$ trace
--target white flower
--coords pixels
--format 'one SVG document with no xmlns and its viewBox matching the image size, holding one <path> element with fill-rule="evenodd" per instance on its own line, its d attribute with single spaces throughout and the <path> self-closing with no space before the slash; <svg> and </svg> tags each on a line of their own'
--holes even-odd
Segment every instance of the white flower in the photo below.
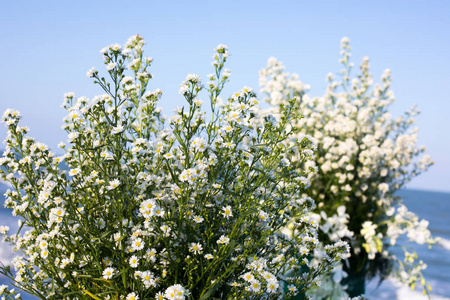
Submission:
<svg viewBox="0 0 450 300">
<path fill-rule="evenodd" d="M 134 240 L 133 238 L 132 244 L 131 246 L 134 251 L 142 250 L 144 247 L 144 243 L 141 238 L 135 238 Z"/>
<path fill-rule="evenodd" d="M 132 268 L 136 268 L 138 265 L 139 260 L 137 256 L 133 255 L 129 260 L 129 263 Z"/>
<path fill-rule="evenodd" d="M 383 193 L 385 193 L 389 191 L 389 185 L 386 183 L 381 183 L 378 185 L 378 189 Z"/>
<path fill-rule="evenodd" d="M 229 238 L 223 235 L 218 239 L 217 244 L 221 245 L 219 244 L 229 244 L 229 240 L 230 240 Z"/>
<path fill-rule="evenodd" d="M 87 71 L 86 76 L 90 78 L 94 77 L 95 69 L 93 66 L 92 68 Z"/>
<path fill-rule="evenodd" d="M 173 285 L 166 289 L 164 296 L 169 300 L 184 300 L 187 292 L 187 290 L 183 288 L 180 284 L 175 284 L 177 285 Z"/>
<path fill-rule="evenodd" d="M 228 219 L 229 218 L 233 216 L 231 206 L 225 206 L 227 207 L 223 207 L 222 210 L 223 210 L 222 214 L 224 217 Z"/>
<path fill-rule="evenodd" d="M 113 127 L 112 131 L 111 129 L 111 134 L 117 134 L 122 132 L 126 129 L 125 128 L 123 125 L 119 124 L 115 127 Z"/>
<path fill-rule="evenodd" d="M 258 280 L 254 279 L 251 283 L 250 288 L 250 290 L 256 293 L 258 293 L 259 292 L 261 288 L 261 284 Z"/>
<path fill-rule="evenodd" d="M 69 142 L 73 142 L 77 137 L 78 139 L 79 133 L 77 132 L 73 132 L 68 135 L 68 140 Z"/>
<path fill-rule="evenodd" d="M 197 223 L 202 223 L 204 220 L 205 219 L 201 216 L 196 215 L 194 216 L 193 217 L 193 221 Z"/>
<path fill-rule="evenodd" d="M 120 185 L 120 181 L 117 179 L 113 179 L 115 180 L 109 181 L 109 185 L 107 187 L 108 190 L 113 190 L 117 188 Z"/>
<path fill-rule="evenodd" d="M 57 208 L 52 208 L 50 212 L 50 219 L 51 221 L 55 221 L 59 223 L 61 222 L 63 217 L 64 217 L 65 213 L 64 209 L 60 207 L 55 207 Z"/>
<path fill-rule="evenodd" d="M 81 171 L 81 169 L 79 168 L 74 168 L 76 169 L 71 169 L 69 172 L 69 176 L 74 176 L 80 173 Z"/>
<path fill-rule="evenodd" d="M 118 64 L 114 62 L 110 62 L 112 63 L 107 64 L 106 69 L 109 71 L 113 70 L 117 65 Z"/>
<path fill-rule="evenodd" d="M 103 278 L 107 280 L 112 278 L 112 276 L 114 276 L 116 271 L 115 269 L 111 267 L 107 267 L 103 272 Z"/>
<path fill-rule="evenodd" d="M 270 293 L 276 293 L 276 291 L 277 291 L 279 287 L 279 283 L 275 280 L 268 280 L 267 283 L 267 291 Z"/>
<path fill-rule="evenodd" d="M 375 236 L 376 232 L 375 230 L 378 226 L 370 221 L 367 221 L 362 224 L 361 235 L 363 235 L 364 236 L 366 240 L 372 237 L 373 236 Z"/>
<path fill-rule="evenodd" d="M 241 274 L 241 279 L 242 277 L 245 281 L 249 282 L 253 282 L 251 281 L 255 280 L 254 275 L 250 272 L 248 272 L 246 273 L 242 275 Z"/>
<path fill-rule="evenodd" d="M 139 298 L 138 294 L 137 296 L 134 292 L 130 293 L 129 293 L 126 298 L 126 300 L 138 300 Z"/>
<path fill-rule="evenodd" d="M 169 236 L 169 234 L 171 230 L 171 228 L 170 227 L 166 225 L 162 225 L 161 227 L 160 225 L 160 228 L 162 231 L 164 235 L 165 236 Z"/>
<path fill-rule="evenodd" d="M 154 287 L 156 284 L 153 273 L 150 271 L 143 271 L 145 272 L 141 272 L 140 276 L 145 286 L 148 288 L 153 285 Z"/>
<path fill-rule="evenodd" d="M 47 249 L 42 249 L 40 254 L 41 258 L 45 259 L 48 257 L 48 253 L 49 254 Z"/>
<path fill-rule="evenodd" d="M 8 226 L 0 226 L 0 234 L 7 234 L 10 229 L 10 227 Z"/>
<path fill-rule="evenodd" d="M 200 254 L 202 253 L 202 249 L 203 249 L 201 244 L 197 243 L 191 243 L 190 248 L 189 246 L 189 251 L 194 253 L 195 254 Z"/>
<path fill-rule="evenodd" d="M 186 84 L 182 84 L 181 86 L 180 84 L 179 93 L 180 94 L 185 95 L 189 90 L 189 86 Z"/>
</svg>

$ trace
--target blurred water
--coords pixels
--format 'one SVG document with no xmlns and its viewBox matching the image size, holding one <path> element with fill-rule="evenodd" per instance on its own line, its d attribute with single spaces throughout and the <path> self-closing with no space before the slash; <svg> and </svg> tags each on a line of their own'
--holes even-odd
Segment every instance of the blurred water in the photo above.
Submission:
<svg viewBox="0 0 450 300">
<path fill-rule="evenodd" d="M 450 209 L 450 193 L 446 193 L 414 190 L 403 190 L 398 193 L 404 200 L 404 204 L 421 219 L 425 219 L 429 221 L 429 229 L 434 237 L 441 236 L 441 241 L 428 250 L 428 245 L 418 245 L 414 243 L 408 243 L 406 238 L 399 239 L 399 242 L 414 249 L 418 254 L 419 258 L 423 260 L 428 266 L 423 272 L 426 279 L 430 284 L 432 288 L 432 299 L 450 299 L 450 221 L 449 217 Z M 394 281 L 386 281 L 378 289 L 375 281 L 369 285 L 368 292 L 370 299 L 405 299 L 409 300 L 418 299 L 429 299 L 425 296 L 422 296 L 420 292 L 413 293 L 406 287 L 402 287 Z M 402 249 L 397 249 L 396 253 L 401 257 Z"/>
<path fill-rule="evenodd" d="M 433 299 L 450 299 L 450 222 L 448 214 L 450 213 L 450 193 L 446 193 L 412 190 L 403 190 L 398 193 L 404 199 L 404 203 L 410 211 L 416 213 L 419 217 L 429 221 L 429 228 L 433 235 L 441 237 L 441 242 L 429 250 L 427 245 L 418 245 L 411 243 L 406 244 L 415 249 L 419 256 L 429 267 L 423 272 L 433 289 Z M 367 291 L 368 296 L 373 300 L 381 299 L 402 300 L 428 299 L 419 292 L 412 292 L 393 281 L 387 281 L 377 288 L 377 283 L 373 282 L 369 284 Z M 5 209 L 1 204 L 0 211 L 0 225 L 8 225 L 13 229 L 17 229 L 17 218 L 12 217 L 10 211 Z M 0 261 L 7 263 L 11 258 L 10 250 L 3 242 L 0 246 Z M 8 187 L 0 182 L 0 200 Z M 8 279 L 4 277 L 0 277 L 0 284 L 8 283 Z M 24 300 L 30 300 L 36 298 L 22 294 Z M 0 203 L 4 203 L 2 199 Z"/>
</svg>

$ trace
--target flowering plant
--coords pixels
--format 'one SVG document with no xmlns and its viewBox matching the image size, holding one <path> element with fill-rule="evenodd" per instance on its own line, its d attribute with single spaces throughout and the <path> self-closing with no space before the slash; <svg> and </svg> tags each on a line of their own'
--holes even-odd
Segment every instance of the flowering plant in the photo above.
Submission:
<svg viewBox="0 0 450 300">
<path fill-rule="evenodd" d="M 314 212 L 320 220 L 320 238 L 328 242 L 344 239 L 351 243 L 351 256 L 342 267 L 335 269 L 334 280 L 330 278 L 322 280 L 332 286 L 334 282 L 340 282 L 353 297 L 361 294 L 365 290 L 353 291 L 352 282 L 358 277 L 362 278 L 362 288 L 366 277 L 371 278 L 378 274 L 383 279 L 388 275 L 394 273 L 413 288 L 418 280 L 425 286 L 424 293 L 430 290 L 420 271 L 426 266 L 422 261 L 416 262 L 417 255 L 405 247 L 405 257 L 402 261 L 390 251 L 390 247 L 396 244 L 400 235 L 405 235 L 412 241 L 420 244 L 436 242 L 427 228 L 428 223 L 407 210 L 395 193 L 414 177 L 427 169 L 432 163 L 428 155 L 416 160 L 426 148 L 417 146 L 417 129 L 412 128 L 418 111 L 414 107 L 402 117 L 392 119 L 388 108 L 394 101 L 394 93 L 390 90 L 391 78 L 390 70 L 385 70 L 380 84 L 374 84 L 369 69 L 369 59 L 365 57 L 360 67 L 360 73 L 352 80 L 350 75 L 351 69 L 349 40 L 345 37 L 341 42 L 341 80 L 337 81 L 332 73 L 327 76 L 328 85 L 325 95 L 321 97 L 312 97 L 308 94 L 309 86 L 302 83 L 297 74 L 285 73 L 283 64 L 274 58 L 270 58 L 266 69 L 260 70 L 260 84 L 271 106 L 269 111 L 275 114 L 291 99 L 297 97 L 299 101 L 297 117 L 291 126 L 300 129 L 300 135 L 308 134 L 313 136 L 318 146 L 314 160 L 298 162 L 298 166 L 314 168 L 316 172 L 309 174 L 313 188 L 309 192 L 318 204 Z M 330 287 L 329 291 L 336 294 L 336 287 Z M 318 297 L 324 299 L 327 293 Z"/>
<path fill-rule="evenodd" d="M 300 162 L 312 159 L 314 145 L 308 137 L 298 138 L 288 126 L 297 103 L 291 99 L 281 108 L 279 121 L 269 115 L 261 115 L 255 93 L 246 86 L 222 104 L 219 96 L 230 74 L 223 66 L 229 55 L 226 45 L 219 45 L 215 50 L 213 65 L 214 71 L 205 87 L 197 75 L 189 74 L 178 90 L 187 102 L 187 106 L 176 109 L 167 126 L 157 103 L 163 92 L 147 90 L 152 59 L 143 56 L 144 39 L 134 35 L 123 47 L 117 44 L 106 47 L 102 51 L 110 81 L 93 68 L 87 73 L 106 93 L 90 100 L 85 97 L 75 98 L 73 93 L 66 93 L 63 106 L 68 110 L 64 128 L 68 133 L 69 145 L 60 144 L 66 154 L 56 156 L 46 145 L 26 136 L 28 128 L 17 126 L 21 115 L 16 111 L 7 109 L 2 119 L 8 129 L 7 146 L 0 163 L 4 167 L 3 178 L 11 183 L 13 189 L 7 192 L 5 205 L 23 220 L 21 229 L 5 238 L 19 254 L 13 261 L 15 276 L 7 265 L 2 267 L 2 273 L 12 279 L 17 287 L 42 299 L 279 299 L 300 293 L 299 287 L 309 287 L 317 282 L 317 276 L 331 268 L 331 264 L 347 253 L 347 244 L 340 241 L 326 247 L 327 260 L 313 266 L 307 259 L 319 243 L 314 220 L 308 214 L 314 207 L 313 199 L 302 196 L 308 185 L 308 169 L 300 169 L 292 163 L 290 153 L 298 153 Z M 208 121 L 198 94 L 205 89 L 209 97 L 212 120 Z M 288 270 L 299 270 L 305 263 L 310 269 L 285 277 Z M 295 228 L 292 235 L 283 234 L 280 230 L 290 224 Z M 12 298 L 15 294 L 4 286 L 1 293 Z M 283 292 L 282 285 L 288 285 L 288 292 Z M 64 161 L 69 170 L 61 167 Z"/>
</svg>

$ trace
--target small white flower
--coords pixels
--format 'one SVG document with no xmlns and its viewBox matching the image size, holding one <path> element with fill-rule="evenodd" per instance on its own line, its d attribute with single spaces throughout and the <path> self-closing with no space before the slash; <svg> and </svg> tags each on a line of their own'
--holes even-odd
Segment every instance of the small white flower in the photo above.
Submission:
<svg viewBox="0 0 450 300">
<path fill-rule="evenodd" d="M 10 229 L 10 227 L 8 226 L 0 226 L 0 234 L 7 234 Z"/>
<path fill-rule="evenodd" d="M 138 300 L 139 298 L 138 294 L 137 296 L 134 292 L 130 293 L 129 293 L 126 298 L 126 300 Z"/>
<path fill-rule="evenodd" d="M 129 263 L 132 268 L 136 268 L 138 265 L 139 260 L 137 256 L 133 255 L 129 260 Z"/>
<path fill-rule="evenodd" d="M 185 297 L 187 293 L 187 290 L 183 288 L 180 284 L 175 284 L 177 285 L 173 285 L 166 289 L 164 296 L 169 300 L 185 300 Z"/>
<path fill-rule="evenodd" d="M 222 214 L 224 217 L 228 219 L 229 218 L 233 216 L 231 206 L 225 206 L 227 207 L 223 207 L 222 210 L 223 210 Z"/>
<path fill-rule="evenodd" d="M 90 78 L 94 77 L 95 69 L 93 66 L 92 68 L 87 71 L 86 76 Z"/>
<path fill-rule="evenodd" d="M 194 253 L 195 254 L 200 254 L 202 253 L 202 249 L 203 249 L 201 244 L 197 243 L 191 243 L 191 246 L 189 247 L 189 251 Z"/>
<path fill-rule="evenodd" d="M 267 291 L 270 293 L 274 293 L 278 290 L 279 284 L 276 280 L 268 280 L 267 283 Z"/>
<path fill-rule="evenodd" d="M 125 128 L 124 126 L 119 124 L 120 125 L 118 125 L 111 130 L 111 134 L 117 134 L 122 132 L 126 129 Z"/>
<path fill-rule="evenodd" d="M 77 132 L 73 132 L 68 135 L 68 140 L 69 142 L 73 142 L 77 137 L 78 139 L 79 133 Z"/>
<path fill-rule="evenodd" d="M 113 70 L 117 65 L 118 64 L 114 62 L 110 62 L 112 63 L 107 64 L 106 69 L 109 71 Z"/>
<path fill-rule="evenodd" d="M 193 221 L 197 223 L 202 223 L 204 220 L 204 218 L 200 216 L 193 216 Z"/>
<path fill-rule="evenodd" d="M 229 244 L 229 240 L 230 240 L 229 238 L 223 235 L 218 239 L 217 244 Z"/>
<path fill-rule="evenodd" d="M 140 250 L 144 248 L 144 243 L 141 238 L 136 238 L 132 241 L 132 245 L 131 246 L 134 251 L 136 251 Z"/>
<path fill-rule="evenodd" d="M 69 176 L 74 176 L 80 173 L 81 171 L 81 169 L 79 168 L 74 168 L 76 169 L 71 169 L 69 172 Z"/>
<path fill-rule="evenodd" d="M 113 190 L 117 188 L 120 184 L 120 181 L 117 179 L 113 179 L 115 180 L 109 181 L 109 186 L 107 186 L 108 191 L 109 190 Z"/>
<path fill-rule="evenodd" d="M 112 278 L 115 274 L 115 269 L 111 267 L 107 267 L 103 272 L 103 278 L 107 280 Z"/>
</svg>

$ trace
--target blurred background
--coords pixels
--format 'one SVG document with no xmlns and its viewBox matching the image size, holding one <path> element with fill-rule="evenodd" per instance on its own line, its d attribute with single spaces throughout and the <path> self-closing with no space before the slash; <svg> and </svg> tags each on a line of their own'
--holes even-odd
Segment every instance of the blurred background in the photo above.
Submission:
<svg viewBox="0 0 450 300">
<path fill-rule="evenodd" d="M 153 90 L 159 88 L 164 92 L 160 104 L 169 117 L 174 108 L 183 105 L 183 99 L 178 93 L 178 86 L 188 73 L 196 73 L 203 78 L 214 70 L 210 64 L 214 48 L 220 43 L 228 44 L 231 54 L 227 66 L 231 71 L 230 82 L 223 95 L 227 96 L 246 85 L 258 90 L 258 71 L 266 66 L 268 57 L 274 56 L 283 62 L 287 71 L 298 73 L 301 80 L 312 86 L 311 95 L 321 95 L 325 90 L 327 73 L 341 70 L 338 63 L 340 39 L 346 35 L 351 41 L 353 61 L 357 67 L 364 56 L 370 56 L 375 83 L 386 68 L 392 69 L 393 87 L 397 100 L 390 111 L 395 118 L 416 103 L 422 113 L 418 118 L 419 144 L 425 145 L 435 164 L 430 170 L 412 181 L 403 193 L 406 205 L 421 217 L 430 220 L 430 230 L 443 239 L 430 251 L 420 247 L 416 249 L 428 265 L 426 273 L 433 287 L 435 299 L 450 299 L 450 223 L 446 214 L 450 211 L 450 113 L 450 2 L 446 1 L 251 1 L 208 1 L 0 1 L 0 69 L 0 113 L 9 108 L 19 109 L 23 116 L 22 124 L 31 128 L 30 135 L 47 144 L 58 153 L 57 144 L 68 139 L 61 127 L 65 111 L 60 106 L 65 92 L 73 91 L 76 97 L 83 96 L 92 97 L 103 92 L 84 74 L 93 66 L 104 73 L 100 48 L 113 43 L 124 43 L 130 35 L 139 34 L 147 41 L 146 54 L 155 58 L 151 70 L 154 77 L 149 86 Z M 376 290 L 376 282 L 371 284 L 369 294 L 374 299 L 428 299 L 418 293 L 401 287 L 389 280 Z M 0 260 L 8 262 L 9 250 L 4 244 L 0 249 Z M 15 223 L 7 211 L 1 211 L 2 219 L 10 224 Z M 6 128 L 0 126 L 0 140 L 6 137 Z M 7 187 L 1 183 L 1 195 Z"/>
</svg>

